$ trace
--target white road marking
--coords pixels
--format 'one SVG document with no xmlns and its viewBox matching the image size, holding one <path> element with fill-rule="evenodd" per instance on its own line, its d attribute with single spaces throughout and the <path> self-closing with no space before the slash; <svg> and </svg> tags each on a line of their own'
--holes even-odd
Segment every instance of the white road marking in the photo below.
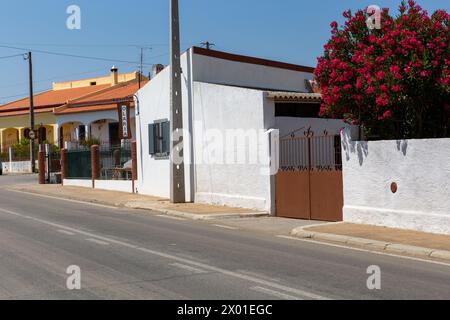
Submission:
<svg viewBox="0 0 450 320">
<path fill-rule="evenodd" d="M 277 291 L 272 290 L 265 288 L 257 286 L 255 287 L 251 287 L 250 289 L 257 292 L 266 294 L 279 298 L 283 300 L 303 300 L 303 299 L 290 295 Z"/>
<path fill-rule="evenodd" d="M 65 230 L 57 230 L 58 232 L 63 234 L 72 236 L 76 234 Z"/>
<path fill-rule="evenodd" d="M 214 224 L 215 227 L 226 229 L 231 230 L 239 230 L 239 228 L 235 227 L 225 226 L 227 225 Z"/>
<path fill-rule="evenodd" d="M 186 219 L 178 217 L 171 216 L 167 215 L 157 215 L 155 216 L 168 219 L 182 221 L 186 221 Z"/>
<path fill-rule="evenodd" d="M 326 300 L 329 298 L 302 290 L 293 288 L 269 281 L 239 273 L 201 263 L 169 254 L 141 247 L 113 239 L 97 235 L 77 229 L 26 215 L 0 208 L 0 212 L 34 221 L 53 227 L 70 231 L 107 242 L 118 245 L 137 250 L 156 256 L 184 264 L 197 267 L 201 269 L 204 269 L 210 272 L 214 272 L 257 284 L 261 286 L 269 287 L 275 289 L 301 296 L 307 297 L 311 299 Z"/>
<path fill-rule="evenodd" d="M 207 271 L 193 267 L 192 267 L 188 265 L 177 263 L 173 263 L 169 265 L 171 266 L 185 270 L 196 274 L 202 274 L 207 273 Z"/>
<path fill-rule="evenodd" d="M 47 198 L 57 200 L 75 203 L 93 206 L 111 209 L 117 210 L 121 209 L 120 208 L 113 206 L 95 203 L 84 201 L 70 199 L 59 197 L 45 195 L 34 193 L 24 191 L 9 189 L 7 189 L 7 191 L 25 194 L 37 197 Z"/>
<path fill-rule="evenodd" d="M 335 244 L 331 243 L 323 242 L 311 239 L 305 239 L 282 235 L 278 235 L 275 237 L 291 240 L 311 243 L 328 246 L 339 248 L 356 251 L 370 253 L 372 254 L 383 255 L 403 259 L 416 261 L 434 264 L 450 267 L 450 264 L 443 262 L 431 260 L 423 259 L 415 257 L 398 255 L 396 254 L 378 251 L 359 248 L 354 247 Z"/>
<path fill-rule="evenodd" d="M 85 240 L 88 241 L 101 245 L 106 246 L 111 244 L 105 241 L 98 240 L 93 238 L 89 238 Z"/>
</svg>

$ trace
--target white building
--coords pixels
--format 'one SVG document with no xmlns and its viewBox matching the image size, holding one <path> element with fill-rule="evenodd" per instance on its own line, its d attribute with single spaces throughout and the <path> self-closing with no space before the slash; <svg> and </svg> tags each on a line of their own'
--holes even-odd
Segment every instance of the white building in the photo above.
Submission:
<svg viewBox="0 0 450 320">
<path fill-rule="evenodd" d="M 275 178 L 267 173 L 269 155 L 274 159 L 278 156 L 276 148 L 271 147 L 269 130 L 273 128 L 272 137 L 281 136 L 301 135 L 309 128 L 316 133 L 327 130 L 329 134 L 337 134 L 345 125 L 341 120 L 318 119 L 321 96 L 310 92 L 307 82 L 313 79 L 313 68 L 236 55 L 193 47 L 181 56 L 182 72 L 182 100 L 185 135 L 184 153 L 186 197 L 187 201 L 225 205 L 275 212 Z M 170 67 L 167 67 L 138 92 L 139 104 L 136 116 L 138 155 L 138 171 L 139 179 L 137 187 L 139 193 L 168 198 L 170 194 L 170 161 L 168 157 L 170 105 Z"/>
</svg>

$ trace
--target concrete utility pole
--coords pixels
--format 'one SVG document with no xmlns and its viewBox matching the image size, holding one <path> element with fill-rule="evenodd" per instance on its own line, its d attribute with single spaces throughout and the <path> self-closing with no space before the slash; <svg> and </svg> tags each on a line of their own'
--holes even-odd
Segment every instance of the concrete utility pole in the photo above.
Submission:
<svg viewBox="0 0 450 320">
<path fill-rule="evenodd" d="M 28 60 L 29 68 L 29 98 L 30 104 L 29 108 L 30 116 L 30 129 L 32 133 L 33 131 L 30 141 L 30 157 L 32 172 L 34 173 L 36 170 L 35 159 L 35 155 L 34 151 L 35 147 L 35 127 L 34 104 L 33 81 L 32 55 L 32 52 L 28 52 L 28 54 L 26 54 L 25 59 Z"/>
<path fill-rule="evenodd" d="M 171 95 L 170 118 L 171 140 L 170 144 L 171 168 L 171 197 L 170 199 L 172 203 L 185 203 L 185 181 L 184 162 L 183 139 L 183 118 L 182 101 L 181 80 L 180 45 L 179 16 L 179 11 L 178 0 L 170 0 L 170 46 L 171 80 Z"/>
</svg>

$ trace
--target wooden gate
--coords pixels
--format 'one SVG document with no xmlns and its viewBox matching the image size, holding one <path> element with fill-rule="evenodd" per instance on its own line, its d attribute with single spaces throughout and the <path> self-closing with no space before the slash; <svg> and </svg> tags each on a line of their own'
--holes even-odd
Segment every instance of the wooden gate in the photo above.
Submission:
<svg viewBox="0 0 450 320">
<path fill-rule="evenodd" d="M 291 218 L 327 221 L 342 221 L 343 197 L 342 162 L 340 136 L 328 135 L 326 131 L 322 136 L 314 136 L 313 132 L 307 130 L 304 137 L 297 137 L 281 138 L 280 143 L 280 169 L 276 177 L 276 202 L 277 216 Z"/>
</svg>

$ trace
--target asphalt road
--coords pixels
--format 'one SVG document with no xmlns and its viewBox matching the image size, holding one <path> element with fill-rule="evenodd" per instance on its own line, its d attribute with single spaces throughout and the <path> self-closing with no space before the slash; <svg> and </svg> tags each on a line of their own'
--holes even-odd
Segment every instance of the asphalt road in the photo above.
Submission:
<svg viewBox="0 0 450 320">
<path fill-rule="evenodd" d="M 450 266 L 407 259 L 290 239 L 278 238 L 273 235 L 220 228 L 212 224 L 166 218 L 155 213 L 101 206 L 42 197 L 10 191 L 8 185 L 33 181 L 35 176 L 0 177 L 0 299 L 223 299 L 227 300 L 250 299 L 450 299 Z M 373 265 L 379 266 L 381 271 L 381 290 L 369 290 L 366 285 L 368 277 L 367 268 Z M 69 290 L 66 285 L 69 276 L 66 272 L 69 266 L 78 266 L 81 271 L 81 290 Z"/>
</svg>

